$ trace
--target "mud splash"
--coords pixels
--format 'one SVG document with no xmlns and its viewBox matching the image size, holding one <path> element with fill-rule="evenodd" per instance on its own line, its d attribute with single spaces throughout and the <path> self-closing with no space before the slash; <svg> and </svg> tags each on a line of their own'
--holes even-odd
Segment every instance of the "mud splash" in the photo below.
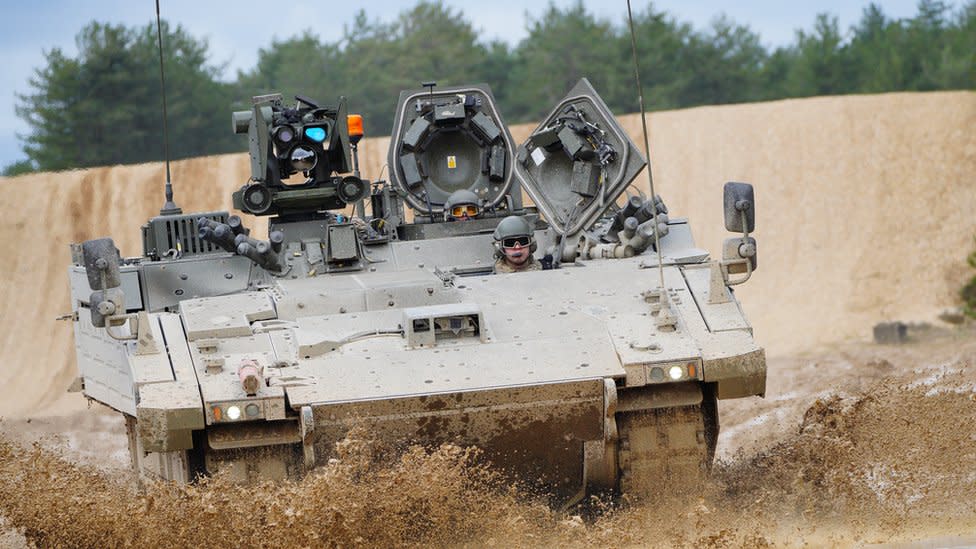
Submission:
<svg viewBox="0 0 976 549">
<path fill-rule="evenodd" d="M 818 544 L 827 541 L 840 545 L 895 542 L 940 536 L 962 536 L 976 534 L 976 386 L 971 365 L 953 364 L 928 379 L 886 379 L 855 395 L 833 395 L 818 400 L 808 408 L 795 434 L 751 456 L 739 456 L 718 465 L 715 477 L 723 483 L 723 498 L 737 506 L 735 516 L 761 524 L 764 532 L 779 544 L 798 545 L 800 540 Z"/>
<path fill-rule="evenodd" d="M 447 446 L 429 452 L 412 447 L 392 463 L 376 464 L 369 443 L 349 439 L 340 444 L 339 458 L 300 482 L 238 487 L 218 477 L 188 486 L 160 483 L 147 486 L 141 494 L 132 488 L 132 479 L 77 464 L 37 444 L 28 450 L 5 441 L 0 443 L 0 504 L 10 525 L 21 529 L 27 539 L 42 547 L 111 547 L 136 546 L 174 548 L 204 545 L 210 547 L 261 547 L 451 545 L 477 542 L 491 529 L 513 527 L 520 521 L 542 527 L 554 516 L 544 505 L 519 501 L 518 494 L 507 489 L 491 469 L 477 464 L 477 451 Z"/>
<path fill-rule="evenodd" d="M 156 483 L 137 493 L 128 475 L 76 463 L 55 449 L 36 444 L 28 448 L 0 439 L 0 515 L 39 547 L 207 546 L 212 547 L 406 546 L 589 547 L 618 546 L 689 547 L 846 546 L 976 533 L 976 373 L 970 362 L 956 360 L 933 370 L 881 380 L 854 394 L 833 394 L 813 402 L 791 434 L 750 454 L 741 453 L 716 463 L 710 484 L 690 500 L 661 497 L 645 504 L 594 500 L 569 512 L 555 511 L 479 462 L 477 450 L 446 446 L 431 450 L 412 448 L 393 460 L 377 459 L 377 450 L 360 436 L 341 442 L 337 459 L 301 482 L 240 487 L 215 477 L 192 487 Z"/>
</svg>

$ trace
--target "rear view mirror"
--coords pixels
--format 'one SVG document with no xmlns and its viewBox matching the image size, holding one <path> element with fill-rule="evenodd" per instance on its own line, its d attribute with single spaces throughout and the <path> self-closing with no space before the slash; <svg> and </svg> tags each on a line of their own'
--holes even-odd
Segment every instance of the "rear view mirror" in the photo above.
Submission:
<svg viewBox="0 0 976 549">
<path fill-rule="evenodd" d="M 724 213 L 726 230 L 741 233 L 740 237 L 725 239 L 722 260 L 712 263 L 711 284 L 709 303 L 715 304 L 728 302 L 732 299 L 724 287 L 742 284 L 748 280 L 757 266 L 756 247 L 756 240 L 748 235 L 755 229 L 755 210 L 753 185 L 747 183 L 727 182 L 724 187 Z M 730 274 L 740 274 L 744 276 L 735 279 L 730 279 Z"/>
<path fill-rule="evenodd" d="M 121 289 L 121 278 L 119 266 L 119 253 L 110 237 L 86 241 L 82 244 L 83 262 L 90 287 L 94 290 L 90 297 L 89 302 L 91 310 L 91 321 L 94 326 L 102 328 L 107 326 L 108 318 L 116 315 L 125 313 L 124 302 L 124 295 Z"/>
<path fill-rule="evenodd" d="M 753 232 L 755 227 L 755 206 L 753 185 L 745 183 L 729 182 L 724 185 L 724 212 L 726 229 L 731 232 Z"/>
<path fill-rule="evenodd" d="M 119 253 L 111 238 L 101 238 L 84 242 L 82 246 L 84 266 L 91 290 L 103 290 L 115 288 L 121 285 L 119 266 Z"/>
</svg>

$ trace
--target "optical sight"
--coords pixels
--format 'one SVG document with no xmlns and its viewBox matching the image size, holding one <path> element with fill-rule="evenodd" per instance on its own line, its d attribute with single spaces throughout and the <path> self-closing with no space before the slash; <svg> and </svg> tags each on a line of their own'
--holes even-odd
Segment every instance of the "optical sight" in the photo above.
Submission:
<svg viewBox="0 0 976 549">
<path fill-rule="evenodd" d="M 295 96 L 297 102 L 294 107 L 286 106 L 280 93 L 253 97 L 251 110 L 234 112 L 232 121 L 235 133 L 248 134 L 251 169 L 250 182 L 232 195 L 235 208 L 256 215 L 280 215 L 307 213 L 341 208 L 365 198 L 369 188 L 367 183 L 352 175 L 340 176 L 351 171 L 350 146 L 346 100 L 341 96 L 336 107 L 326 107 L 307 97 Z"/>
</svg>

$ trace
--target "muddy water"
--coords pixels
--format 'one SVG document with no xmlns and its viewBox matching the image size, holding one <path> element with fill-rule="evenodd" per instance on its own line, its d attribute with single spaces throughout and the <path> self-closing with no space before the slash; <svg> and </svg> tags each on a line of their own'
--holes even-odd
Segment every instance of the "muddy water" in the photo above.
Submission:
<svg viewBox="0 0 976 549">
<path fill-rule="evenodd" d="M 431 450 L 415 448 L 392 460 L 382 460 L 364 435 L 343 442 L 339 459 L 301 482 L 238 488 L 217 478 L 196 486 L 155 485 L 138 494 L 126 469 L 124 430 L 115 415 L 99 410 L 59 417 L 3 422 L 0 443 L 0 511 L 6 518 L 5 544 L 76 547 L 148 546 L 271 547 L 342 546 L 547 546 L 600 547 L 609 545 L 666 547 L 857 546 L 928 539 L 966 540 L 976 531 L 976 334 L 968 330 L 902 346 L 850 345 L 771 361 L 768 398 L 723 403 L 721 450 L 709 485 L 694 497 L 677 500 L 664 497 L 652 502 L 593 501 L 567 512 L 553 511 L 537 496 L 507 482 L 477 460 L 477 450 L 446 446 Z"/>
</svg>

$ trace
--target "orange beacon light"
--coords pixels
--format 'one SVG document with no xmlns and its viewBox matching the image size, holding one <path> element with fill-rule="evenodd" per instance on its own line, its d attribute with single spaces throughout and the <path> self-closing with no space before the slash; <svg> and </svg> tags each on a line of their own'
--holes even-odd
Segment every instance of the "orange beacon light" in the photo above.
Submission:
<svg viewBox="0 0 976 549">
<path fill-rule="evenodd" d="M 347 121 L 350 140 L 354 143 L 357 143 L 364 135 L 362 115 L 357 114 L 351 114 L 347 116 Z"/>
</svg>

